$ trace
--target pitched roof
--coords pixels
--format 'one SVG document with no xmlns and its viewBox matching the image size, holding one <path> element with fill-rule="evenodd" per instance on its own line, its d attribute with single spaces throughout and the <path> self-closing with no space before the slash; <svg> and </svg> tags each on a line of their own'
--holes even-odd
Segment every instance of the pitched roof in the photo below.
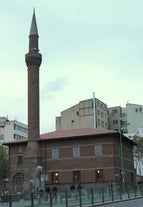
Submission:
<svg viewBox="0 0 143 207">
<path fill-rule="evenodd" d="M 94 128 L 80 128 L 80 129 L 64 130 L 59 131 L 55 131 L 48 133 L 42 134 L 40 137 L 40 139 L 44 140 L 45 139 L 51 139 L 66 138 L 85 136 L 98 135 L 107 134 L 111 134 L 115 133 L 118 134 L 116 133 L 118 132 L 109 130 Z"/>
<path fill-rule="evenodd" d="M 83 128 L 79 129 L 65 130 L 58 131 L 55 131 L 43 134 L 40 135 L 40 137 L 39 141 L 46 140 L 62 139 L 67 138 L 77 137 L 81 137 L 81 136 L 83 137 L 95 135 L 109 134 L 116 133 L 116 134 L 119 132 L 109 130 L 94 128 Z M 5 143 L 3 143 L 7 145 L 11 144 L 26 143 L 27 143 L 28 139 L 24 139 L 26 138 L 18 140 L 13 140 Z"/>
<path fill-rule="evenodd" d="M 36 140 L 39 141 L 52 140 L 63 139 L 67 139 L 80 137 L 84 138 L 83 137 L 96 136 L 109 135 L 113 134 L 118 136 L 119 138 L 120 133 L 116 131 L 103 129 L 95 128 L 79 128 L 81 129 L 64 130 L 59 131 L 55 131 L 43 134 L 40 135 L 40 139 Z M 28 141 L 28 139 L 20 139 L 22 140 L 18 140 L 10 141 L 3 144 L 5 145 L 18 144 L 23 143 L 27 143 Z M 123 135 L 121 136 L 125 138 L 124 139 L 133 145 L 135 145 L 137 144 L 125 136 Z"/>
</svg>

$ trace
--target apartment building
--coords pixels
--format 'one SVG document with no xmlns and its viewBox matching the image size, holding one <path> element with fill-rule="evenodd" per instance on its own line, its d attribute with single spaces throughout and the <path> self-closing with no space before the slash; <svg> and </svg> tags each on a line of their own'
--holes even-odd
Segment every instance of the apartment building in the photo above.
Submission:
<svg viewBox="0 0 143 207">
<path fill-rule="evenodd" d="M 143 105 L 127 103 L 125 107 L 123 107 L 117 106 L 108 108 L 109 122 L 109 129 L 119 131 L 121 130 L 122 133 L 127 135 L 128 136 L 132 136 L 136 135 L 143 136 Z"/>
<path fill-rule="evenodd" d="M 0 144 L 1 144 L 5 142 L 14 140 L 18 140 L 22 138 L 27 138 L 28 130 L 28 129 L 27 125 L 24 124 L 16 120 L 10 120 L 6 117 L 0 117 Z"/>
<path fill-rule="evenodd" d="M 109 123 L 109 129 L 117 131 L 120 131 L 122 123 L 122 108 L 119 106 L 114 106 L 116 107 L 112 107 L 108 108 Z"/>
<path fill-rule="evenodd" d="M 128 103 L 127 102 L 126 107 L 122 108 L 122 117 L 123 121 L 125 124 L 123 128 L 123 133 L 128 133 L 129 137 L 130 136 L 136 135 L 143 136 L 143 105 L 141 105 Z"/>
<path fill-rule="evenodd" d="M 108 129 L 108 114 L 107 105 L 98 99 L 96 98 L 94 99 L 89 99 L 81 101 L 77 104 L 61 112 L 61 116 L 57 117 L 56 118 L 56 130 L 65 130 L 83 128 L 99 128 Z"/>
</svg>

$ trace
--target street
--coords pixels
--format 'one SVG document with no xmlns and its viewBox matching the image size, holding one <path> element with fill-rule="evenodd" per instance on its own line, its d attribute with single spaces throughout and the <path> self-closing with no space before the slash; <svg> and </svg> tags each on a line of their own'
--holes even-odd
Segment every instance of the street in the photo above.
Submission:
<svg viewBox="0 0 143 207">
<path fill-rule="evenodd" d="M 100 206 L 105 207 L 122 207 L 120 206 L 125 207 L 143 207 L 143 198 L 139 199 L 138 199 L 126 201 L 116 203 L 107 205 L 108 204 L 104 205 L 100 205 Z"/>
</svg>

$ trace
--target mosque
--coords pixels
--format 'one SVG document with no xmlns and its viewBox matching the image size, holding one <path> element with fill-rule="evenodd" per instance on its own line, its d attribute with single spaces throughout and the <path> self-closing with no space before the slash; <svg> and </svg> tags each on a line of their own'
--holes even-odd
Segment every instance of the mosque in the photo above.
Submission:
<svg viewBox="0 0 143 207">
<path fill-rule="evenodd" d="M 31 190 L 45 189 L 47 185 L 56 185 L 60 189 L 68 189 L 73 182 L 75 185 L 80 183 L 84 187 L 93 187 L 102 184 L 102 186 L 107 185 L 111 180 L 114 185 L 122 183 L 136 183 L 136 177 L 133 160 L 133 146 L 136 144 L 131 140 L 125 137 L 118 132 L 109 130 L 93 128 L 88 128 L 69 130 L 54 131 L 52 132 L 40 135 L 40 125 L 39 117 L 40 113 L 39 108 L 39 73 L 42 60 L 42 56 L 39 52 L 38 40 L 39 38 L 36 20 L 35 10 L 33 13 L 29 37 L 29 52 L 24 56 L 28 71 L 28 139 L 25 139 L 7 142 L 6 144 L 9 148 L 9 190 L 11 193 L 20 192 L 27 192 Z M 121 143 L 121 138 L 122 140 L 122 146 Z"/>
</svg>

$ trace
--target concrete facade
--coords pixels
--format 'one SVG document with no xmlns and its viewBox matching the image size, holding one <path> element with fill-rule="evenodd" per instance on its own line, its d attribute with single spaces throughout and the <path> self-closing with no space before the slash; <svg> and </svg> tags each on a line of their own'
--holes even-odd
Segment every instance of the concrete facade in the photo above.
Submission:
<svg viewBox="0 0 143 207">
<path fill-rule="evenodd" d="M 6 117 L 0 117 L 0 144 L 4 144 L 3 143 L 8 141 L 17 140 L 25 138 L 27 138 L 28 134 L 28 129 L 27 125 L 24 124 L 16 120 L 10 120 Z"/>
<path fill-rule="evenodd" d="M 142 136 L 143 135 L 142 131 L 143 133 L 143 105 L 141 105 L 128 103 L 127 102 L 126 107 L 122 108 L 122 116 L 124 123 L 128 123 L 130 124 L 126 125 L 125 126 L 123 129 L 123 133 L 129 134 L 127 135 L 129 136 L 138 135 Z"/>
<path fill-rule="evenodd" d="M 122 124 L 122 108 L 120 106 L 117 106 L 113 107 L 109 107 L 108 109 L 109 123 L 109 129 L 117 131 L 121 132 L 120 131 Z"/>
<path fill-rule="evenodd" d="M 94 127 L 94 120 L 96 121 L 95 126 L 96 124 L 96 128 L 101 128 L 108 129 L 108 116 L 107 105 L 98 99 L 96 97 L 95 102 L 95 112 L 94 114 L 93 99 L 89 99 L 81 101 L 77 104 L 61 112 L 61 116 L 60 117 L 56 117 L 56 130 L 66 130 L 70 129 L 87 128 L 89 127 L 92 128 Z M 95 120 L 94 118 L 95 116 Z"/>
</svg>

